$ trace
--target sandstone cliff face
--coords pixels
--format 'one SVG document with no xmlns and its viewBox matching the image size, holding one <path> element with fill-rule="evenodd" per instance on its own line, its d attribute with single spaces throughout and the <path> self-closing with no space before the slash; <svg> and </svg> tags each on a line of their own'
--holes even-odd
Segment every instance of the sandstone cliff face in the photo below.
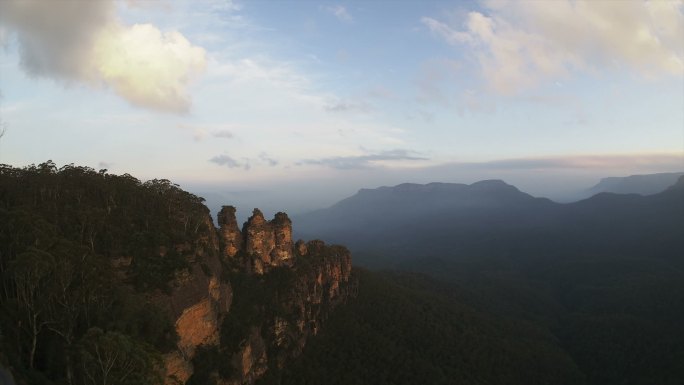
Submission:
<svg viewBox="0 0 684 385">
<path fill-rule="evenodd" d="M 252 216 L 248 220 L 243 227 L 243 231 L 245 235 L 245 251 L 248 256 L 252 271 L 257 274 L 263 274 L 269 267 L 272 263 L 271 258 L 271 253 L 275 248 L 275 236 L 272 223 L 266 221 L 263 216 L 260 210 L 255 209 Z"/>
<path fill-rule="evenodd" d="M 260 317 L 257 317 L 259 327 L 251 329 L 251 333 L 248 338 L 231 341 L 239 347 L 234 357 L 235 367 L 240 369 L 229 378 L 224 379 L 218 384 L 225 385 L 250 384 L 264 374 L 264 364 L 267 369 L 282 369 L 287 362 L 301 354 L 309 337 L 317 334 L 325 320 L 334 308 L 356 294 L 356 283 L 351 274 L 351 258 L 348 250 L 339 246 L 326 246 L 322 241 L 313 241 L 306 244 L 300 243 L 299 254 L 292 257 L 297 262 L 291 267 L 281 267 L 262 277 L 259 285 L 266 289 L 266 296 L 261 301 Z M 241 309 L 235 309 L 235 314 L 228 314 L 227 322 L 234 316 L 239 317 Z M 236 296 L 243 294 L 236 290 Z M 250 286 L 247 290 L 255 290 Z"/>
<path fill-rule="evenodd" d="M 356 283 L 351 274 L 351 256 L 345 248 L 338 246 L 327 246 L 321 241 L 299 242 L 295 245 L 292 240 L 292 224 L 286 214 L 278 213 L 273 220 L 267 221 L 257 208 L 240 231 L 235 218 L 235 207 L 225 205 L 218 216 L 219 229 L 211 232 L 192 245 L 179 245 L 178 249 L 185 255 L 192 268 L 178 275 L 172 295 L 163 298 L 174 317 L 179 338 L 176 351 L 165 354 L 166 384 L 204 383 L 222 385 L 239 385 L 252 384 L 270 370 L 281 368 L 302 352 L 308 338 L 316 334 L 332 309 L 355 294 Z M 217 361 L 216 368 L 196 364 L 209 356 Z"/>
<path fill-rule="evenodd" d="M 219 212 L 218 217 L 219 233 L 222 244 L 221 253 L 224 260 L 234 257 L 242 247 L 242 235 L 238 226 L 235 214 L 236 209 L 232 206 L 223 206 L 222 210 Z"/>
<path fill-rule="evenodd" d="M 271 254 L 272 265 L 276 266 L 291 265 L 293 256 L 292 227 L 292 222 L 285 213 L 279 212 L 271 222 L 273 229 L 275 240 L 275 244 Z"/>
<path fill-rule="evenodd" d="M 221 281 L 222 267 L 219 257 L 219 238 L 208 214 L 204 221 L 204 229 L 192 244 L 181 244 L 176 246 L 176 251 L 182 254 L 191 267 L 177 274 L 171 295 L 159 295 L 155 300 L 168 310 L 175 320 L 175 328 L 179 338 L 177 346 L 178 350 L 164 355 L 166 374 L 166 384 L 184 384 L 193 374 L 192 360 L 195 356 L 197 347 L 203 345 L 218 345 L 219 328 L 222 315 L 229 310 L 232 299 L 232 289 L 229 282 Z"/>
<path fill-rule="evenodd" d="M 218 219 L 220 227 L 219 234 L 222 247 L 221 254 L 224 262 L 235 267 L 239 270 L 244 270 L 260 275 L 266 273 L 273 268 L 281 266 L 291 266 L 294 253 L 294 245 L 292 239 L 292 224 L 286 213 L 278 212 L 272 221 L 267 221 L 260 210 L 254 209 L 253 213 L 244 225 L 242 231 L 238 230 L 234 206 L 224 206 L 219 214 Z"/>
</svg>

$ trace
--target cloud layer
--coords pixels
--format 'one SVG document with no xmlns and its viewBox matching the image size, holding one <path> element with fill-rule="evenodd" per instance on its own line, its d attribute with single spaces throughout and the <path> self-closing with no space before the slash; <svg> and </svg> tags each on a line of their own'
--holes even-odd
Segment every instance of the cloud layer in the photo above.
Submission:
<svg viewBox="0 0 684 385">
<path fill-rule="evenodd" d="M 364 169 L 373 167 L 384 162 L 393 161 L 421 161 L 428 160 L 427 158 L 416 156 L 413 151 L 401 149 L 396 149 L 375 153 L 371 153 L 355 156 L 343 156 L 315 159 L 307 159 L 298 163 L 301 165 L 321 165 L 336 169 L 344 170 L 355 169 Z"/>
<path fill-rule="evenodd" d="M 236 168 L 247 171 L 251 169 L 252 165 L 273 167 L 278 166 L 280 162 L 265 152 L 261 152 L 257 158 L 242 158 L 238 160 L 226 154 L 222 154 L 212 157 L 209 162 L 232 169 Z"/>
<path fill-rule="evenodd" d="M 193 46 L 183 35 L 176 31 L 163 32 L 150 24 L 125 25 L 116 18 L 116 3 L 112 0 L 86 1 L 65 0 L 61 1 L 3 0 L 0 4 L 0 23 L 10 31 L 15 33 L 19 49 L 21 67 L 31 76 L 44 77 L 66 82 L 81 82 L 97 87 L 103 86 L 108 87 L 132 104 L 142 107 L 162 111 L 180 113 L 188 111 L 191 103 L 187 88 L 193 78 L 204 70 L 207 55 L 201 47 Z"/>
<path fill-rule="evenodd" d="M 646 1 L 600 1 L 578 0 L 534 1 L 521 2 L 508 0 L 484 1 L 486 12 L 470 12 L 461 26 L 427 17 L 420 20 L 433 33 L 452 45 L 466 45 L 470 46 L 485 78 L 492 88 L 502 94 L 509 94 L 534 86 L 547 79 L 566 76 L 569 72 L 577 70 L 592 71 L 604 69 L 626 69 L 651 77 L 667 74 L 682 75 L 684 71 L 684 0 Z"/>
<path fill-rule="evenodd" d="M 548 157 L 505 159 L 476 163 L 462 163 L 463 166 L 482 169 L 497 170 L 549 170 L 572 169 L 618 169 L 622 168 L 645 169 L 669 169 L 677 170 L 681 169 L 684 158 L 684 154 L 631 154 L 629 155 L 587 155 Z"/>
</svg>

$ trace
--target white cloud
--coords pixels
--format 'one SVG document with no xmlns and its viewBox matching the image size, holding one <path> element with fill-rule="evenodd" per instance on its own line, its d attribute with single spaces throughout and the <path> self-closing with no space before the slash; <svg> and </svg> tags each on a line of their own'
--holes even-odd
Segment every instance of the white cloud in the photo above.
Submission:
<svg viewBox="0 0 684 385">
<path fill-rule="evenodd" d="M 542 81 L 566 76 L 573 71 L 595 71 L 605 69 L 625 69 L 650 77 L 666 75 L 683 75 L 684 69 L 684 1 L 644 1 L 640 0 L 618 1 L 563 0 L 551 1 L 514 1 L 505 0 L 484 2 L 486 13 L 470 12 L 462 25 L 454 25 L 425 16 L 420 20 L 433 33 L 452 45 L 468 45 L 480 66 L 483 76 L 493 89 L 503 94 L 509 94 L 538 85 Z"/>
<path fill-rule="evenodd" d="M 210 63 L 211 67 L 210 75 L 218 77 L 226 77 L 235 83 L 248 83 L 258 81 L 263 81 L 275 87 L 293 90 L 303 90 L 308 88 L 310 84 L 309 80 L 290 65 L 284 62 L 278 62 L 261 57 L 249 57 L 236 60 L 221 60 Z"/>
<path fill-rule="evenodd" d="M 176 31 L 163 32 L 150 24 L 123 25 L 116 17 L 116 5 L 114 0 L 88 1 L 24 1 L 9 0 L 0 2 L 0 23 L 10 31 L 16 33 L 22 69 L 32 76 L 45 77 L 66 82 L 82 82 L 96 87 L 107 86 L 132 104 L 146 108 L 176 113 L 188 111 L 191 103 L 187 88 L 193 78 L 204 70 L 206 58 L 204 49 L 192 45 L 183 35 Z"/>
<path fill-rule="evenodd" d="M 343 22 L 353 22 L 353 18 L 344 6 L 340 5 L 331 5 L 333 6 L 328 6 L 323 9 L 333 15 L 339 20 Z"/>
<path fill-rule="evenodd" d="M 98 42 L 94 49 L 94 63 L 102 80 L 121 96 L 136 105 L 153 109 L 181 112 L 187 111 L 191 104 L 186 89 L 190 79 L 204 70 L 205 64 L 205 52 L 202 48 L 191 45 L 183 35 L 175 31 L 163 33 L 151 24 L 138 24 L 131 27 L 114 26 L 109 29 Z"/>
<path fill-rule="evenodd" d="M 346 113 L 350 112 L 363 113 L 369 113 L 374 110 L 372 105 L 363 100 L 344 100 L 338 99 L 331 102 L 323 108 L 328 112 L 339 113 Z"/>
</svg>

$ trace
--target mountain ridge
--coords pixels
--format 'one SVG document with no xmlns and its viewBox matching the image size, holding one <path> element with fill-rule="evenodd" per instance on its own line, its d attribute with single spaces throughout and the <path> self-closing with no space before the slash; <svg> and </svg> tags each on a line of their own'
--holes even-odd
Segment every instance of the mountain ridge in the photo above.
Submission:
<svg viewBox="0 0 684 385">
<path fill-rule="evenodd" d="M 482 181 L 470 185 L 456 184 L 401 185 L 368 190 L 345 199 L 328 208 L 294 218 L 302 234 L 347 244 L 355 252 L 381 253 L 386 251 L 398 259 L 417 253 L 424 256 L 449 250 L 461 250 L 465 253 L 483 254 L 517 250 L 521 247 L 521 236 L 541 236 L 545 242 L 537 243 L 539 253 L 543 249 L 556 254 L 550 237 L 559 241 L 558 245 L 569 244 L 579 248 L 581 238 L 592 239 L 601 234 L 651 234 L 661 227 L 669 248 L 684 244 L 675 240 L 678 233 L 674 224 L 681 223 L 684 229 L 684 220 L 677 214 L 680 188 L 682 181 L 681 176 L 677 184 L 661 193 L 650 195 L 602 193 L 578 202 L 561 204 L 545 198 L 535 198 L 502 181 Z M 614 238 L 591 242 L 602 250 L 624 248 L 629 244 L 636 246 L 634 252 L 645 249 L 646 244 L 638 244 L 636 239 L 643 239 L 641 235 L 636 238 L 625 237 L 622 241 Z M 646 223 L 654 227 L 642 231 Z"/>
<path fill-rule="evenodd" d="M 633 193 L 643 195 L 652 195 L 663 191 L 667 188 L 676 183 L 679 178 L 684 175 L 684 172 L 672 172 L 668 173 L 644 174 L 637 174 L 624 177 L 609 177 L 603 178 L 595 185 L 584 191 L 584 194 L 591 196 L 603 192 L 622 193 L 626 194 Z"/>
</svg>

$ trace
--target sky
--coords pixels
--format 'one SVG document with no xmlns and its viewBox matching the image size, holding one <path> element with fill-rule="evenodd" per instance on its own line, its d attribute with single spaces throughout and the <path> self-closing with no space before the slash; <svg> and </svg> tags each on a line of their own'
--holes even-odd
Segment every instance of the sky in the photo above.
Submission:
<svg viewBox="0 0 684 385">
<path fill-rule="evenodd" d="M 410 182 L 473 182 L 483 179 L 502 179 L 532 194 L 562 200 L 576 190 L 588 188 L 602 177 L 684 170 L 684 0 L 413 1 L 246 1 L 234 0 L 166 1 L 162 0 L 34 1 L 4 0 L 0 4 L 0 121 L 4 134 L 0 139 L 0 163 L 22 166 L 52 160 L 59 165 L 74 163 L 119 174 L 128 173 L 142 180 L 164 177 L 206 198 L 210 205 L 235 204 L 243 215 L 256 206 L 268 211 L 300 212 L 328 206 L 360 189 Z"/>
</svg>

